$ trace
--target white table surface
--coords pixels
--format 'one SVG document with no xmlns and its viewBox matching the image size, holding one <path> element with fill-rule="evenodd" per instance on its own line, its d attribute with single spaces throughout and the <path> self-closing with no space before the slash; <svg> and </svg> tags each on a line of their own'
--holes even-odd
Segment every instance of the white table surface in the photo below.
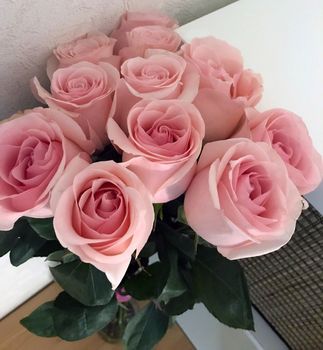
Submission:
<svg viewBox="0 0 323 350">
<path fill-rule="evenodd" d="M 263 77 L 265 90 L 263 99 L 259 106 L 260 110 L 278 107 L 290 109 L 302 116 L 309 129 L 318 150 L 322 153 L 323 149 L 323 140 L 321 136 L 323 129 L 323 105 L 321 77 L 323 76 L 323 42 L 322 38 L 323 28 L 322 14 L 323 10 L 323 2 L 319 0 L 306 1 L 302 0 L 241 0 L 228 6 L 183 26 L 177 30 L 187 42 L 193 38 L 212 35 L 227 41 L 241 50 L 245 61 L 245 66 L 261 73 Z M 288 349 L 256 312 L 255 314 L 256 333 L 231 329 L 221 324 L 207 313 L 203 305 L 199 304 L 195 308 L 179 317 L 179 323 L 198 350 L 274 350 Z M 31 289 L 35 292 L 42 286 L 48 283 L 48 274 L 43 270 L 43 266 L 35 262 L 31 262 L 16 270 L 11 268 L 6 278 L 10 283 L 1 282 L 0 295 L 13 305 L 12 299 L 16 298 L 16 304 L 22 302 L 23 298 L 12 297 L 15 289 L 26 290 L 25 299 L 31 295 Z M 322 201 L 323 188 L 323 187 L 312 194 L 314 206 L 323 208 Z M 0 307 L 0 316 L 9 308 L 2 301 Z M 3 271 L 6 260 L 2 260 L 1 271 Z M 20 280 L 19 287 L 12 281 Z M 23 280 L 19 276 L 30 276 Z"/>
</svg>

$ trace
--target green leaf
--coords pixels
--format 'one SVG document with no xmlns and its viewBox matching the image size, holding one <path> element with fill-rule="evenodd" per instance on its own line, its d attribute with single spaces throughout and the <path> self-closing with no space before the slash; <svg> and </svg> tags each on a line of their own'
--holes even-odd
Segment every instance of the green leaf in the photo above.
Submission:
<svg viewBox="0 0 323 350">
<path fill-rule="evenodd" d="M 42 246 L 44 246 L 47 241 L 36 234 L 33 230 L 27 223 L 26 221 L 22 221 L 21 227 L 19 228 L 20 232 L 19 233 L 19 237 L 16 241 L 10 252 L 10 260 L 12 265 L 17 266 L 25 262 L 29 259 L 35 256 Z"/>
<path fill-rule="evenodd" d="M 183 254 L 187 257 L 193 260 L 195 257 L 194 242 L 192 238 L 191 238 L 183 232 L 180 232 L 169 226 L 169 225 L 162 221 L 158 221 L 156 228 L 156 232 L 157 232 L 164 237 L 167 241 L 169 243 L 175 247 Z"/>
<path fill-rule="evenodd" d="M 81 303 L 89 306 L 100 305 L 104 305 L 108 303 L 114 295 L 114 291 L 111 289 L 111 285 L 105 274 L 89 264 L 84 263 L 78 260 L 61 264 L 55 267 L 51 267 L 50 270 L 54 278 L 67 293 Z"/>
<path fill-rule="evenodd" d="M 169 317 L 163 312 L 156 308 L 156 307 L 152 302 L 139 312 L 131 319 L 126 328 L 123 339 L 127 350 L 151 350 L 160 340 L 165 334 L 168 328 L 169 321 Z"/>
<path fill-rule="evenodd" d="M 35 218 L 28 218 L 30 217 L 26 218 L 29 224 L 36 233 L 41 237 L 47 240 L 55 240 L 57 239 L 53 225 L 53 218 L 47 218 L 43 219 Z"/>
<path fill-rule="evenodd" d="M 143 249 L 141 251 L 139 255 L 139 258 L 148 258 L 155 254 L 157 251 L 157 249 L 156 242 L 152 241 L 148 241 L 145 245 Z"/>
<path fill-rule="evenodd" d="M 214 315 L 218 320 L 227 325 L 235 328 L 250 329 L 254 329 L 251 307 L 247 285 L 243 271 L 238 262 L 229 260 L 220 255 L 215 248 L 209 248 L 199 245 L 196 259 L 193 265 L 193 284 L 197 298 L 204 303 L 210 313 Z"/>
<path fill-rule="evenodd" d="M 184 210 L 184 206 L 182 205 L 178 207 L 177 216 L 177 221 L 186 225 L 188 225 L 188 222 L 187 222 Z"/>
<path fill-rule="evenodd" d="M 64 263 L 68 263 L 77 260 L 79 260 L 79 258 L 67 249 L 62 249 L 64 250 L 59 250 L 55 251 L 48 255 L 47 259 L 45 260 L 51 261 Z"/>
<path fill-rule="evenodd" d="M 6 253 L 10 251 L 15 244 L 18 238 L 18 235 L 14 228 L 10 231 L 0 231 L 0 257 L 4 256 Z"/>
<path fill-rule="evenodd" d="M 69 296 L 66 292 L 61 292 L 54 302 L 55 307 L 53 313 L 54 326 L 57 332 L 57 335 L 64 340 L 71 341 L 79 340 L 87 337 L 97 332 L 102 329 L 115 318 L 118 306 L 114 297 L 108 304 L 100 306 L 85 306 Z"/>
<path fill-rule="evenodd" d="M 195 302 L 195 301 L 194 297 L 190 291 L 187 291 L 175 298 L 170 299 L 170 301 L 166 304 L 162 306 L 162 308 L 167 314 L 172 316 L 177 315 L 179 315 L 183 313 L 189 309 L 193 309 Z"/>
<path fill-rule="evenodd" d="M 46 257 L 56 251 L 63 249 L 63 248 L 58 241 L 54 240 L 50 241 L 46 241 L 44 245 L 34 254 L 35 258 L 37 256 Z"/>
<path fill-rule="evenodd" d="M 178 256 L 177 251 L 173 248 L 169 247 L 168 252 L 169 263 L 170 269 L 169 275 L 165 286 L 158 300 L 167 303 L 171 299 L 179 296 L 184 293 L 187 289 L 186 285 L 183 280 L 179 272 L 178 267 Z"/>
<path fill-rule="evenodd" d="M 57 336 L 56 329 L 55 331 L 53 316 L 54 304 L 53 300 L 45 303 L 32 312 L 30 315 L 20 321 L 23 326 L 31 332 L 39 336 L 46 337 L 52 337 Z"/>
<path fill-rule="evenodd" d="M 15 223 L 13 228 L 9 231 L 0 231 L 0 257 L 4 255 L 12 249 L 18 239 L 28 226 L 24 218 L 19 218 Z"/>
<path fill-rule="evenodd" d="M 184 202 L 184 195 L 181 195 L 181 196 L 169 202 L 163 204 L 163 210 L 165 218 L 170 218 L 177 219 L 178 209 Z"/>
<path fill-rule="evenodd" d="M 156 203 L 152 206 L 154 206 L 155 220 L 159 219 L 162 220 L 163 220 L 163 203 Z"/>
<path fill-rule="evenodd" d="M 168 274 L 168 269 L 164 267 L 163 263 L 157 262 L 147 267 L 145 270 L 144 270 L 137 274 L 132 276 L 128 279 L 126 279 L 124 285 L 126 292 L 136 299 L 139 300 L 146 300 L 152 298 L 157 298 L 161 293 L 166 283 L 167 278 Z"/>
</svg>

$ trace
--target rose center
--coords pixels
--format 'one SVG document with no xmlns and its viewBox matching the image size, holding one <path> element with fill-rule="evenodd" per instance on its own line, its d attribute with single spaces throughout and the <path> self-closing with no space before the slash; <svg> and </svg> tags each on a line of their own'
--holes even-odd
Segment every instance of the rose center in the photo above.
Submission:
<svg viewBox="0 0 323 350">
<path fill-rule="evenodd" d="M 115 190 L 109 190 L 102 195 L 97 202 L 97 208 L 108 213 L 112 212 L 118 208 L 120 204 L 120 194 Z"/>
<path fill-rule="evenodd" d="M 45 164 L 50 160 L 45 158 L 49 149 L 49 143 L 45 141 L 37 139 L 36 137 L 31 137 L 24 141 L 21 147 L 18 157 L 15 168 L 13 171 L 14 175 L 18 169 L 21 177 L 20 180 L 25 179 L 31 178 L 35 175 L 40 175 L 40 171 Z"/>
<path fill-rule="evenodd" d="M 161 125 L 156 128 L 155 128 L 148 133 L 155 142 L 158 145 L 162 145 L 175 142 L 178 138 L 178 135 L 166 125 Z"/>
<path fill-rule="evenodd" d="M 79 77 L 81 78 L 74 78 L 68 81 L 66 85 L 66 92 L 72 95 L 76 94 L 77 95 L 83 94 L 84 92 L 88 91 L 91 86 L 89 80 L 84 77 Z"/>
<path fill-rule="evenodd" d="M 156 65 L 154 65 L 144 66 L 141 72 L 141 77 L 138 78 L 145 79 L 149 78 L 147 79 L 162 81 L 167 79 L 168 77 L 169 79 L 169 72 L 163 67 Z"/>
</svg>

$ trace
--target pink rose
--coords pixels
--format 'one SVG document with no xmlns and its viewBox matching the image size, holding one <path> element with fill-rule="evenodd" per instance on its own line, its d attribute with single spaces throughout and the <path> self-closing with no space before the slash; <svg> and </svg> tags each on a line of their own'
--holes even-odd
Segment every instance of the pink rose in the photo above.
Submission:
<svg viewBox="0 0 323 350">
<path fill-rule="evenodd" d="M 192 65 L 187 63 L 183 58 L 175 54 L 169 53 L 155 53 L 152 50 L 152 54 L 144 58 L 138 57 L 125 61 L 121 67 L 121 73 L 124 78 L 126 84 L 131 93 L 141 99 L 177 99 L 184 100 L 191 103 L 197 94 L 199 85 L 199 76 L 196 70 Z M 121 100 L 122 103 L 126 102 Z"/>
<path fill-rule="evenodd" d="M 197 174 L 192 181 L 186 193 L 184 204 L 185 215 L 189 224 L 197 234 L 215 246 L 222 255 L 230 259 L 237 259 L 262 255 L 278 249 L 289 241 L 294 231 L 296 221 L 302 210 L 302 198 L 294 184 L 289 178 L 286 168 L 278 155 L 266 143 L 256 143 L 246 139 L 237 139 L 228 140 L 209 143 L 205 145 L 198 163 Z"/>
<path fill-rule="evenodd" d="M 51 78 L 54 71 L 59 68 L 63 68 L 82 61 L 88 61 L 96 64 L 102 61 L 108 62 L 112 59 L 114 46 L 116 42 L 116 39 L 110 38 L 102 32 L 94 31 L 83 35 L 67 43 L 59 45 L 53 50 L 53 54 L 48 61 L 47 66 L 48 76 Z"/>
<path fill-rule="evenodd" d="M 118 120 L 118 116 L 109 119 L 107 128 L 110 140 L 123 152 L 123 160 L 133 159 L 128 168 L 137 174 L 152 194 L 154 202 L 167 202 L 181 195 L 187 188 L 195 172 L 197 158 L 201 150 L 204 133 L 204 123 L 198 111 L 192 104 L 178 100 L 162 100 L 148 101 L 142 100 L 131 109 L 126 122 Z"/>
<path fill-rule="evenodd" d="M 243 61 L 239 51 L 225 42 L 212 37 L 201 38 L 193 39 L 191 44 L 185 44 L 181 47 L 181 51 L 184 58 L 195 65 L 199 71 L 201 78 L 200 89 L 194 103 L 200 111 L 206 125 L 206 141 L 219 140 L 229 138 L 234 132 L 244 114 L 244 108 L 247 106 L 254 106 L 260 100 L 262 93 L 262 82 L 261 77 L 250 70 L 243 70 Z"/>
<path fill-rule="evenodd" d="M 301 194 L 306 194 L 314 190 L 320 183 L 322 179 L 323 169 L 322 157 L 314 148 L 306 127 L 302 119 L 292 112 L 282 109 L 273 109 L 262 113 L 250 108 L 246 112 L 249 124 L 252 140 L 265 142 L 275 150 L 285 163 L 290 178 L 299 190 Z"/>
<path fill-rule="evenodd" d="M 156 13 L 132 12 L 126 12 L 122 17 L 118 28 L 113 31 L 110 36 L 118 40 L 115 47 L 117 54 L 122 47 L 128 46 L 127 33 L 133 29 L 137 27 L 145 26 L 156 25 L 173 29 L 177 27 L 177 22 L 174 20 L 164 15 Z"/>
<path fill-rule="evenodd" d="M 139 56 L 144 56 L 146 49 L 159 49 L 166 50 L 172 52 L 176 52 L 181 44 L 182 40 L 179 34 L 173 30 L 169 28 L 153 25 L 155 26 L 147 26 L 137 27 L 133 29 L 129 32 L 127 34 L 128 45 L 120 50 L 119 53 L 120 56 L 123 61 L 127 59 Z"/>
<path fill-rule="evenodd" d="M 51 94 L 42 88 L 37 78 L 33 78 L 32 85 L 35 96 L 52 108 L 63 110 L 80 125 L 88 139 L 94 143 L 94 148 L 101 148 L 108 142 L 105 130 L 105 126 L 110 112 L 113 95 L 119 80 L 119 71 L 109 64 L 101 62 L 97 65 L 89 62 L 79 62 L 68 67 L 59 69 L 54 72 L 51 82 Z"/>
<path fill-rule="evenodd" d="M 77 144 L 87 145 L 83 132 L 74 121 L 69 119 L 59 111 L 49 109 L 37 108 L 3 121 L 0 125 L 0 151 L 2 155 L 0 167 L 0 230 L 11 230 L 16 220 L 23 216 L 36 217 L 50 217 L 54 215 L 49 207 L 49 202 L 52 190 L 66 169 L 74 160 L 74 158 L 83 151 Z M 83 160 L 89 162 L 89 158 L 86 154 L 82 154 Z"/>
<path fill-rule="evenodd" d="M 54 226 L 57 237 L 61 244 L 80 257 L 82 261 L 92 264 L 105 273 L 115 289 L 121 281 L 129 265 L 132 255 L 136 251 L 137 256 L 145 244 L 152 230 L 154 218 L 154 212 L 148 191 L 134 173 L 127 169 L 127 164 L 110 161 L 91 164 L 70 180 L 72 185 L 64 191 L 57 204 L 54 219 Z"/>
<path fill-rule="evenodd" d="M 199 80 L 199 76 L 194 66 L 187 62 L 182 58 L 175 54 L 160 50 L 147 50 L 144 58 L 138 57 L 128 60 L 122 65 L 121 70 L 123 76 L 118 85 L 115 95 L 111 113 L 117 116 L 118 123 L 126 128 L 126 119 L 131 108 L 142 99 L 177 99 L 192 102 L 198 91 Z"/>
</svg>

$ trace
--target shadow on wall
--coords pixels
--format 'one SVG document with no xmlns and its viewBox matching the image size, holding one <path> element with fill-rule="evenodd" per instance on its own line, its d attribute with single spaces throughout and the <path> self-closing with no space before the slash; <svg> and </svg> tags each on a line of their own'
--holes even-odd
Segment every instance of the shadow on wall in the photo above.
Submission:
<svg viewBox="0 0 323 350">
<path fill-rule="evenodd" d="M 1 0 L 0 5 L 0 114 L 0 119 L 6 118 L 18 110 L 29 108 L 39 104 L 34 99 L 29 88 L 29 80 L 36 75 L 46 86 L 45 64 L 51 50 L 59 43 L 68 41 L 92 29 L 97 29 L 109 33 L 116 25 L 119 17 L 126 9 L 131 10 L 143 11 L 156 10 L 177 18 L 179 22 L 183 24 L 235 1 L 232 0 L 130 0 L 126 1 L 116 0 L 72 0 L 68 1 L 64 0 L 49 1 L 35 0 L 14 1 L 10 0 Z"/>
</svg>

